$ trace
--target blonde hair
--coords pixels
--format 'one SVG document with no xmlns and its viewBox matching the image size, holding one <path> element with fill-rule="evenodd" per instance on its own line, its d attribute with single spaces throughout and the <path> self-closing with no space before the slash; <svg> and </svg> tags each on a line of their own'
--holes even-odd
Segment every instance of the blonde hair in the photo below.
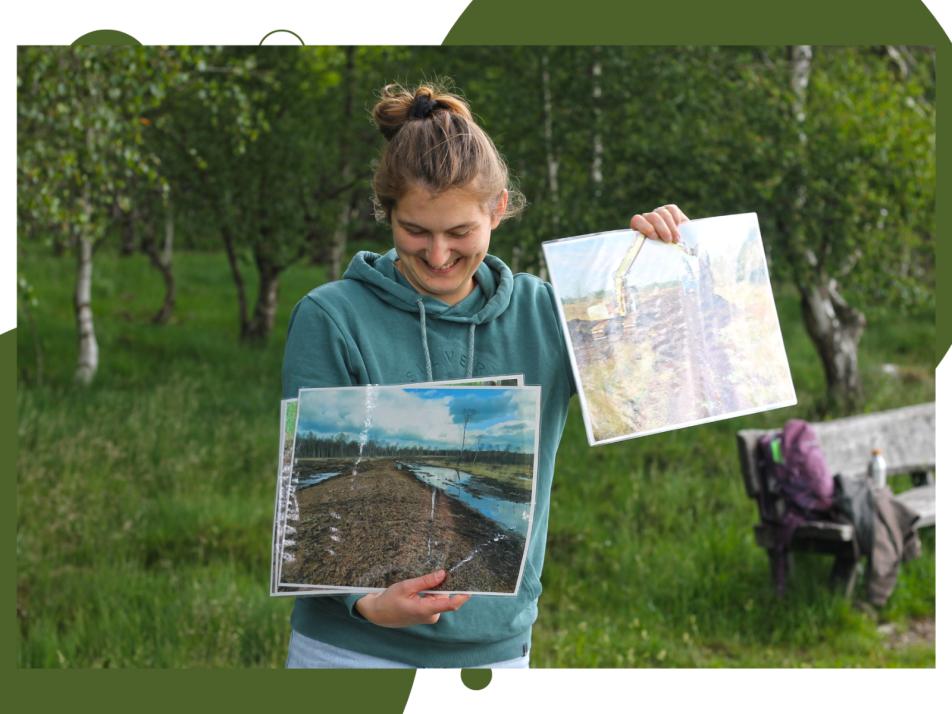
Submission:
<svg viewBox="0 0 952 714">
<path fill-rule="evenodd" d="M 378 220 L 389 222 L 392 210 L 398 201 L 413 184 L 418 184 L 436 194 L 452 188 L 473 188 L 492 212 L 503 190 L 509 190 L 509 199 L 501 220 L 519 214 L 526 203 L 523 194 L 510 185 L 508 169 L 504 160 L 489 137 L 473 118 L 467 102 L 459 96 L 445 91 L 439 85 L 423 83 L 412 92 L 397 84 L 389 84 L 383 87 L 372 113 L 379 130 L 388 140 L 375 170 L 373 182 L 375 216 Z"/>
</svg>

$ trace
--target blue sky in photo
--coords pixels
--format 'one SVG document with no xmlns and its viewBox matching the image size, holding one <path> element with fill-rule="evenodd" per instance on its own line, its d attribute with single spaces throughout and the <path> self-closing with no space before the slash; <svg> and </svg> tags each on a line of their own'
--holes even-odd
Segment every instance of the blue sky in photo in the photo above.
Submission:
<svg viewBox="0 0 952 714">
<path fill-rule="evenodd" d="M 298 434 L 312 433 L 330 438 L 342 432 L 349 440 L 359 440 L 364 433 L 368 439 L 408 446 L 422 445 L 428 448 L 454 448 L 460 444 L 464 422 L 470 414 L 466 429 L 466 443 L 471 446 L 480 441 L 482 448 L 508 448 L 525 453 L 532 451 L 535 442 L 537 389 L 498 387 L 473 388 L 469 387 L 417 388 L 409 387 L 371 387 L 367 388 L 336 388 L 302 391 L 299 400 Z"/>
</svg>

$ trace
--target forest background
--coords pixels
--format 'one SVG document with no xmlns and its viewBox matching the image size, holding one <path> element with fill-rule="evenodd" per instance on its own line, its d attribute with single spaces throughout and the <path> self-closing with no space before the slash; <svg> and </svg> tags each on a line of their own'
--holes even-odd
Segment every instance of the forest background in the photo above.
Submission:
<svg viewBox="0 0 952 714">
<path fill-rule="evenodd" d="M 743 492 L 732 434 L 739 428 L 869 411 L 934 399 L 935 83 L 933 50 L 906 46 L 796 47 L 214 48 L 20 48 L 18 52 L 18 366 L 17 573 L 20 666 L 277 666 L 284 660 L 289 604 L 267 598 L 282 341 L 291 306 L 314 285 L 337 276 L 356 249 L 386 250 L 390 232 L 371 218 L 369 178 L 381 142 L 367 114 L 382 83 L 451 76 L 505 156 L 530 205 L 525 215 L 494 232 L 492 250 L 516 269 L 544 274 L 539 243 L 550 238 L 622 227 L 632 212 L 675 201 L 692 217 L 757 211 L 799 402 L 792 408 L 589 450 L 575 404 L 559 454 L 540 611 L 533 647 L 533 666 L 662 666 L 934 665 L 935 532 L 924 532 L 924 557 L 905 567 L 889 606 L 874 617 L 824 590 L 826 559 L 802 557 L 789 597 L 780 603 L 771 595 L 765 554 L 753 544 L 754 505 Z"/>
</svg>

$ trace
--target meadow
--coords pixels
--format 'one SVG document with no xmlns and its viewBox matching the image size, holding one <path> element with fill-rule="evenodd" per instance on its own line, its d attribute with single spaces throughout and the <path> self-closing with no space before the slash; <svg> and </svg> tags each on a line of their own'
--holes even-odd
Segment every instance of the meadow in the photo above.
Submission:
<svg viewBox="0 0 952 714">
<path fill-rule="evenodd" d="M 283 276 L 276 331 L 262 348 L 239 346 L 234 292 L 224 255 L 182 252 L 174 259 L 180 297 L 171 323 L 161 328 L 148 323 L 161 301 L 161 280 L 140 255 L 122 259 L 102 251 L 97 257 L 93 299 L 102 356 L 99 374 L 90 389 L 72 385 L 75 339 L 71 300 L 72 260 L 21 253 L 19 271 L 33 283 L 39 302 L 29 316 L 21 305 L 18 335 L 17 579 L 18 663 L 20 667 L 279 667 L 286 654 L 291 602 L 267 596 L 277 453 L 281 355 L 288 316 L 296 300 L 324 278 L 320 270 L 300 263 Z M 923 558 L 904 565 L 894 594 L 882 612 L 873 614 L 825 588 L 828 559 L 798 556 L 790 592 L 781 602 L 771 592 L 766 555 L 753 542 L 756 507 L 744 494 L 733 436 L 738 428 L 782 424 L 788 417 L 816 417 L 824 388 L 821 366 L 801 325 L 796 295 L 780 286 L 778 306 L 799 406 L 590 449 L 577 403 L 573 404 L 557 461 L 539 620 L 534 631 L 532 663 L 535 667 L 934 666 L 935 530 L 923 531 Z M 934 315 L 904 315 L 868 310 L 869 326 L 860 348 L 869 411 L 934 399 Z M 42 353 L 42 375 L 38 375 L 36 342 L 27 317 L 33 317 Z M 894 375 L 882 371 L 884 362 L 900 366 Z"/>
</svg>

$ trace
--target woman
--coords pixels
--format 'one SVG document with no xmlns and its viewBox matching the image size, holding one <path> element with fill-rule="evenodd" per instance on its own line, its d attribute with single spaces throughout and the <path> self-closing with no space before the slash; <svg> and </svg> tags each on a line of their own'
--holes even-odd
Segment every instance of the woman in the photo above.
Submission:
<svg viewBox="0 0 952 714">
<path fill-rule="evenodd" d="M 375 122 L 388 140 L 373 180 L 376 213 L 393 228 L 394 249 L 383 256 L 364 251 L 354 257 L 342 280 L 317 287 L 298 303 L 291 317 L 283 369 L 284 398 L 296 397 L 299 388 L 405 383 L 522 373 L 526 384 L 542 387 L 536 501 L 523 580 L 516 597 L 419 595 L 421 591 L 438 587 L 445 577 L 443 570 L 394 584 L 382 593 L 297 598 L 293 612 L 288 667 L 527 667 L 532 625 L 536 618 L 555 456 L 575 386 L 551 286 L 528 274 L 513 275 L 504 262 L 488 253 L 492 229 L 524 207 L 524 197 L 510 187 L 506 165 L 461 98 L 425 84 L 413 92 L 388 84 L 374 109 Z M 687 219 L 675 205 L 631 217 L 631 226 L 649 237 L 677 242 L 677 225 Z"/>
</svg>

